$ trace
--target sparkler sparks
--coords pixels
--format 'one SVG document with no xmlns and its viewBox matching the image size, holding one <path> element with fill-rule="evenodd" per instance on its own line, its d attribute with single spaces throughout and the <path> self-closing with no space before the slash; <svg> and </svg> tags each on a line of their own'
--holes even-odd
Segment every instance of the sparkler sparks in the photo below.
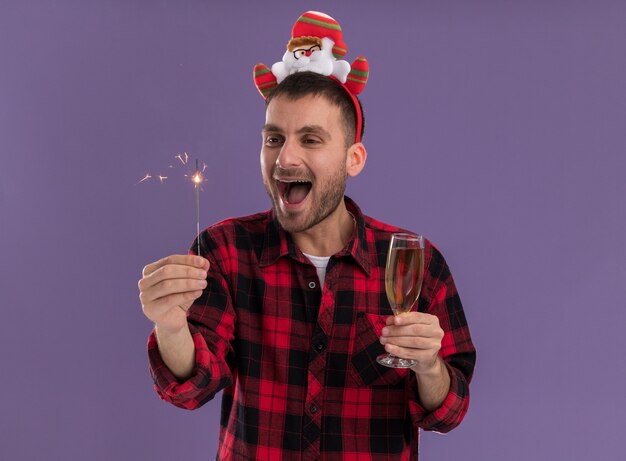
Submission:
<svg viewBox="0 0 626 461">
<path fill-rule="evenodd" d="M 206 168 L 205 168 L 201 171 L 197 168 L 194 172 L 193 174 L 185 174 L 184 176 L 193 183 L 195 188 L 200 188 L 200 190 L 203 190 L 201 184 L 202 186 L 202 183 L 207 181 L 202 174 Z"/>
<path fill-rule="evenodd" d="M 193 175 L 192 180 L 196 185 L 196 186 L 202 183 L 203 180 L 199 172 L 197 172 Z"/>
<path fill-rule="evenodd" d="M 153 177 L 148 173 L 141 179 L 141 180 L 136 183 L 137 184 L 141 183 L 148 180 Z"/>
<path fill-rule="evenodd" d="M 148 173 L 143 177 L 143 178 L 136 183 L 136 185 L 146 181 L 148 181 L 154 177 Z M 160 181 L 162 184 L 167 178 L 168 180 L 168 177 L 160 174 L 156 176 Z"/>
<path fill-rule="evenodd" d="M 196 210 L 197 253 L 200 254 L 200 220 L 199 197 L 199 192 L 202 187 L 202 183 L 206 181 L 203 174 L 209 166 L 205 163 L 202 164 L 202 169 L 199 168 L 198 160 L 196 158 L 195 165 L 195 172 L 183 175 L 184 177 L 191 181 L 194 185 L 195 192 Z M 185 152 L 173 156 L 174 158 L 179 160 L 182 165 L 187 165 L 189 161 L 189 155 Z M 135 184 L 139 184 L 151 180 L 153 176 L 149 172 Z M 159 180 L 162 185 L 169 177 L 162 174 L 153 177 Z M 168 168 L 173 170 L 173 165 L 169 164 Z"/>
<path fill-rule="evenodd" d="M 179 154 L 174 157 L 178 159 L 179 159 L 183 165 L 186 165 L 188 162 L 188 158 L 189 160 L 188 154 L 185 152 L 181 153 L 183 154 Z"/>
</svg>

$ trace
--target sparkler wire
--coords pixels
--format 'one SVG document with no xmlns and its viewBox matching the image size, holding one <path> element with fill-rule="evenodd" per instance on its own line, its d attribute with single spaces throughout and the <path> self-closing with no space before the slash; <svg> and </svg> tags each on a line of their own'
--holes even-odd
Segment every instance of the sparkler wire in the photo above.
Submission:
<svg viewBox="0 0 626 461">
<path fill-rule="evenodd" d="M 200 233 L 200 226 L 199 222 L 200 218 L 199 207 L 199 182 L 200 178 L 198 168 L 198 161 L 196 158 L 196 166 L 195 181 L 196 203 L 196 207 L 197 241 L 197 253 L 200 257 L 200 239 L 199 241 Z"/>
</svg>

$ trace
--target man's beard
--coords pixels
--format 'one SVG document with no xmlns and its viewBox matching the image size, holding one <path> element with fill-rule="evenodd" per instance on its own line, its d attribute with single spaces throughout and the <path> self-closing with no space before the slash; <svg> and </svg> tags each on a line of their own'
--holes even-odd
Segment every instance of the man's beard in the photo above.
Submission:
<svg viewBox="0 0 626 461">
<path fill-rule="evenodd" d="M 336 210 L 342 201 L 346 188 L 346 167 L 344 162 L 341 162 L 338 171 L 323 183 L 319 182 L 315 182 L 308 194 L 313 194 L 313 188 L 320 192 L 317 197 L 312 196 L 307 198 L 311 201 L 309 208 L 308 215 L 304 217 L 304 221 L 300 215 L 302 212 L 295 213 L 285 212 L 280 208 L 281 197 L 276 187 L 273 177 L 274 171 L 264 183 L 267 192 L 273 204 L 274 211 L 281 226 L 286 232 L 291 233 L 303 232 L 310 229 L 320 223 Z M 267 181 L 273 182 L 271 188 Z"/>
</svg>

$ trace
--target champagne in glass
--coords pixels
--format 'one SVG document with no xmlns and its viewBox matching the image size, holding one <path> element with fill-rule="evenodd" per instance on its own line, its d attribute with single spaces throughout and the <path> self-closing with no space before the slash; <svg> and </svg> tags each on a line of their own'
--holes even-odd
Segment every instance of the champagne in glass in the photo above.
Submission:
<svg viewBox="0 0 626 461">
<path fill-rule="evenodd" d="M 394 315 L 410 312 L 420 295 L 422 283 L 424 266 L 424 238 L 420 235 L 398 233 L 392 235 L 388 252 L 385 276 L 385 283 L 386 293 Z M 391 354 L 385 354 L 376 358 L 379 363 L 386 366 L 396 368 L 408 368 L 416 364 L 416 360 L 399 358 Z"/>
</svg>

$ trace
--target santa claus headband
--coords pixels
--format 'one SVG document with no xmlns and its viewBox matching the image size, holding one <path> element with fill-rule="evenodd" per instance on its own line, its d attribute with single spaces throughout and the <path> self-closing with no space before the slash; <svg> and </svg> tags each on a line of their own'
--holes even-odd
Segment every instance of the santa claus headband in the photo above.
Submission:
<svg viewBox="0 0 626 461">
<path fill-rule="evenodd" d="M 293 25 L 291 39 L 287 45 L 287 49 L 281 61 L 272 65 L 271 69 L 261 62 L 254 67 L 254 83 L 264 100 L 271 90 L 279 84 L 289 75 L 297 72 L 312 71 L 329 77 L 341 85 L 350 97 L 356 112 L 356 129 L 355 142 L 360 142 L 361 138 L 362 116 L 361 107 L 356 97 L 364 88 L 368 79 L 369 68 L 367 60 L 362 56 L 358 56 L 351 65 L 346 61 L 340 59 L 347 53 L 347 47 L 343 41 L 342 30 L 338 22 L 331 17 L 323 13 L 314 11 L 308 11 L 301 15 Z"/>
</svg>

